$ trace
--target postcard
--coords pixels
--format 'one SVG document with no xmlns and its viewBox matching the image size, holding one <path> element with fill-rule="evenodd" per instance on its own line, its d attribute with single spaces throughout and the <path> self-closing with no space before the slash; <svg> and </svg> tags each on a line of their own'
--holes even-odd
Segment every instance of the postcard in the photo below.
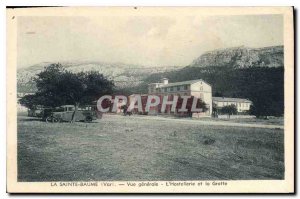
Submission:
<svg viewBox="0 0 300 199">
<path fill-rule="evenodd" d="M 7 192 L 12 193 L 294 193 L 294 36 L 293 7 L 57 7 L 19 8 L 7 8 Z"/>
</svg>

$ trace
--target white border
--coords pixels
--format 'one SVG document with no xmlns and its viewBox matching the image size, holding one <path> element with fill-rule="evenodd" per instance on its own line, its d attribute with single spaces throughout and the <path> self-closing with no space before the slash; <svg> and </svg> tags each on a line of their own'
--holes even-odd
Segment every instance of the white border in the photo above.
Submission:
<svg viewBox="0 0 300 199">
<path fill-rule="evenodd" d="M 6 19 L 5 6 L 14 6 L 19 5 L 26 6 L 30 6 L 37 5 L 35 6 L 45 5 L 50 6 L 48 5 L 58 6 L 56 5 L 73 6 L 85 5 L 94 6 L 96 5 L 101 6 L 122 6 L 141 5 L 145 6 L 149 5 L 162 6 L 229 6 L 288 6 L 294 5 L 296 9 L 300 7 L 300 0 L 275 0 L 271 1 L 263 0 L 253 0 L 249 1 L 229 0 L 228 1 L 218 0 L 200 1 L 194 0 L 185 0 L 181 1 L 175 0 L 166 0 L 162 2 L 161 0 L 149 0 L 145 1 L 133 0 L 135 1 L 109 0 L 100 1 L 94 0 L 81 0 L 65 1 L 63 2 L 59 0 L 45 0 L 41 1 L 27 0 L 26 1 L 20 0 L 11 0 L 6 2 L 2 1 L 0 2 L 1 10 L 0 21 L 1 25 L 0 38 L 1 43 L 4 44 L 6 43 L 6 32 L 4 31 L 6 27 Z M 6 45 L 2 45 L 2 48 L 0 48 L 1 62 L 1 67 L 0 78 L 2 82 L 0 83 L 1 101 L 0 110 L 2 110 L 0 113 L 0 123 L 2 131 L 0 140 L 1 144 L 0 151 L 0 198 L 8 198 L 9 196 L 6 192 L 6 183 L 4 179 L 6 178 L 6 133 L 6 115 L 4 111 L 6 108 L 5 100 L 6 96 Z M 297 20 L 296 27 L 299 27 L 299 20 Z M 297 94 L 299 91 L 299 86 L 297 83 Z M 43 198 L 48 196 L 38 196 L 37 198 Z M 297 124 L 300 119 L 297 117 Z M 298 69 L 297 77 L 300 73 Z M 299 55 L 299 50 L 298 52 L 295 56 Z M 61 196 L 57 198 L 63 198 Z M 296 45 L 299 43 L 297 41 Z M 299 158 L 299 152 L 298 155 Z"/>
</svg>

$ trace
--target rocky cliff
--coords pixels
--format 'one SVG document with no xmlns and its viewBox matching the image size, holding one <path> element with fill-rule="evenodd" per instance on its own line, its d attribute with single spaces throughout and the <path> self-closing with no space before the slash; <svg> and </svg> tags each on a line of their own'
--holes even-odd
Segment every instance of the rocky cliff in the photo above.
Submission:
<svg viewBox="0 0 300 199">
<path fill-rule="evenodd" d="M 241 47 L 230 48 L 224 49 L 216 50 L 204 53 L 193 61 L 190 66 L 202 67 L 217 66 L 230 66 L 238 68 L 252 67 L 256 66 L 267 67 L 280 67 L 284 65 L 284 53 L 283 46 L 276 46 L 260 48 L 248 48 L 243 46 Z"/>
</svg>

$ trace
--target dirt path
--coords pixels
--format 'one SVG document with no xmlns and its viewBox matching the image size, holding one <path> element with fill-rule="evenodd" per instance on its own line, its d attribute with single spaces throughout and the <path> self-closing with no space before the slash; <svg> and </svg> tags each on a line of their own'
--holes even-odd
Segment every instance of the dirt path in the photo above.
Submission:
<svg viewBox="0 0 300 199">
<path fill-rule="evenodd" d="M 169 118 L 157 116 L 130 116 L 130 118 L 138 120 L 151 120 L 168 121 L 178 123 L 182 122 L 185 123 L 189 123 L 205 125 L 222 126 L 244 127 L 254 128 L 258 128 L 277 129 L 284 129 L 284 125 L 260 124 L 240 123 L 233 122 L 227 121 L 207 121 L 193 119 L 179 118 L 180 119 L 173 118 Z M 115 117 L 123 117 L 125 116 L 117 115 L 110 115 L 108 116 Z"/>
</svg>

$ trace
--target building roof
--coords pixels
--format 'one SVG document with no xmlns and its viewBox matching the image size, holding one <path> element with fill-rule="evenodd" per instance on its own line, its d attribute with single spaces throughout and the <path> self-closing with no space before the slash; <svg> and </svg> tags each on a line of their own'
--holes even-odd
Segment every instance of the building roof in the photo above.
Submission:
<svg viewBox="0 0 300 199">
<path fill-rule="evenodd" d="M 62 107 L 76 107 L 73 105 L 61 105 L 63 106 L 59 106 Z"/>
<path fill-rule="evenodd" d="M 147 85 L 153 85 L 156 84 L 154 85 L 160 84 L 164 84 L 162 83 L 150 83 Z"/>
<path fill-rule="evenodd" d="M 224 102 L 238 102 L 243 103 L 241 102 L 248 103 L 252 103 L 250 100 L 241 98 L 235 98 L 219 97 L 212 97 L 213 101 Z"/>
<path fill-rule="evenodd" d="M 159 86 L 159 88 L 170 87 L 175 86 L 188 85 L 199 82 L 200 81 L 201 81 L 209 85 L 209 84 L 201 79 L 195 79 L 197 80 L 193 80 L 178 82 L 170 83 Z"/>
<path fill-rule="evenodd" d="M 149 94 L 133 94 L 129 95 L 129 97 L 132 96 L 140 95 L 141 96 L 149 96 Z"/>
</svg>

